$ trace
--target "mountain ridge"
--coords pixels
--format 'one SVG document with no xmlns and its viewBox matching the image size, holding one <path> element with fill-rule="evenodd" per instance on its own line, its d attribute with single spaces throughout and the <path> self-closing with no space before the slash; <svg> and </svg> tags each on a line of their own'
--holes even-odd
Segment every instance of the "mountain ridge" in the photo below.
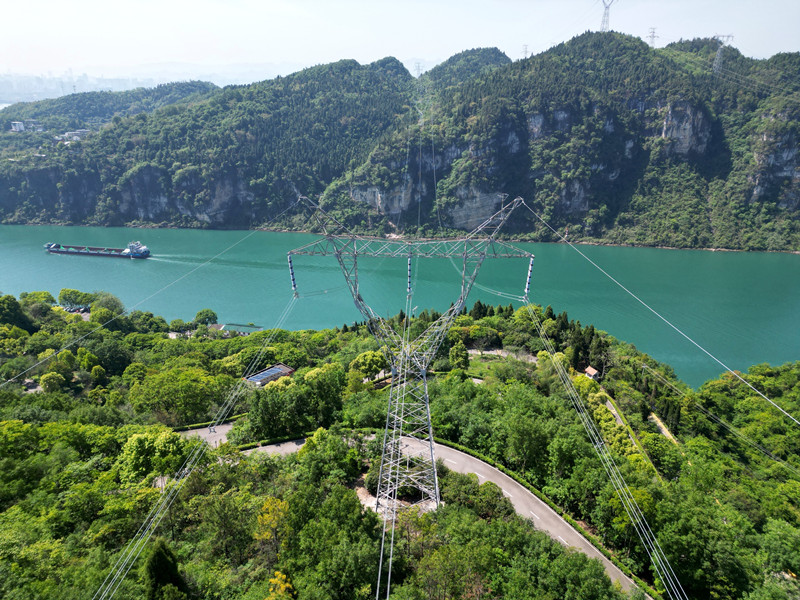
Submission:
<svg viewBox="0 0 800 600">
<path fill-rule="evenodd" d="M 655 50 L 637 38 L 614 33 L 587 33 L 524 60 L 512 61 L 495 48 L 463 51 L 415 80 L 397 59 L 387 58 L 364 66 L 345 60 L 246 86 L 229 86 L 191 102 L 116 121 L 59 157 L 36 158 L 0 141 L 0 176 L 0 221 L 8 223 L 51 222 L 229 228 L 257 227 L 289 207 L 298 195 L 317 196 L 325 207 L 355 230 L 377 234 L 435 235 L 462 230 L 494 211 L 502 194 L 521 195 L 561 235 L 583 242 L 693 248 L 796 250 L 800 245 L 800 164 L 797 153 L 800 106 L 795 75 L 800 72 L 800 53 L 783 53 L 766 60 L 749 59 L 726 46 L 716 73 L 711 69 L 719 44 L 714 40 L 690 40 Z M 522 239 L 551 242 L 559 237 L 532 216 L 512 222 L 509 234 Z M 290 210 L 274 227 L 298 229 L 304 221 Z"/>
</svg>

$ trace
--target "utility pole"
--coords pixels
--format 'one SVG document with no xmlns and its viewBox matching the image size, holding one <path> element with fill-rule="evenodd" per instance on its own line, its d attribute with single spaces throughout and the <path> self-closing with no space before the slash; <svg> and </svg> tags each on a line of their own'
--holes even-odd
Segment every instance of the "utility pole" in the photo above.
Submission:
<svg viewBox="0 0 800 600">
<path fill-rule="evenodd" d="M 729 34 L 727 35 L 715 35 L 714 37 L 719 43 L 712 69 L 715 76 L 719 71 L 722 66 L 722 55 L 724 47 L 731 41 L 733 40 L 734 36 Z"/>
<path fill-rule="evenodd" d="M 365 318 L 369 329 L 378 342 L 391 367 L 391 381 L 378 484 L 376 510 L 384 522 L 375 599 L 380 598 L 385 573 L 385 594 L 389 598 L 395 529 L 398 514 L 403 508 L 399 490 L 415 490 L 413 505 L 425 509 L 436 509 L 440 501 L 430 414 L 427 377 L 428 369 L 454 320 L 461 313 L 482 264 L 488 258 L 531 258 L 531 254 L 496 239 L 496 235 L 514 209 L 523 203 L 520 197 L 506 205 L 501 199 L 501 209 L 462 239 L 408 241 L 356 236 L 308 199 L 309 205 L 315 210 L 314 217 L 324 234 L 323 238 L 288 253 L 293 292 L 297 293 L 291 257 L 298 255 L 333 255 L 337 259 L 356 306 Z M 409 325 L 413 307 L 412 262 L 414 258 L 446 258 L 460 265 L 461 291 L 456 302 L 416 338 L 411 338 Z M 359 285 L 358 260 L 359 256 L 406 258 L 408 267 L 405 319 L 396 329 L 385 319 L 377 315 L 362 297 Z M 389 555 L 384 566 L 385 549 Z"/>
<path fill-rule="evenodd" d="M 609 32 L 609 21 L 610 7 L 616 0 L 603 0 L 604 10 L 601 26 L 601 32 Z"/>
</svg>

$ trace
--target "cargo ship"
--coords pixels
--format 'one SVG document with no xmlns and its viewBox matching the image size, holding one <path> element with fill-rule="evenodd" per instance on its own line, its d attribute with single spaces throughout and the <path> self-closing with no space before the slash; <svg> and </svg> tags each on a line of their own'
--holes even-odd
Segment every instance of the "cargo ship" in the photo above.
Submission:
<svg viewBox="0 0 800 600">
<path fill-rule="evenodd" d="M 69 254 L 91 256 L 105 256 L 127 258 L 135 258 L 144 259 L 151 255 L 149 249 L 139 241 L 129 242 L 126 248 L 118 248 L 98 247 L 75 245 L 66 245 L 52 242 L 45 244 L 44 248 L 51 253 Z"/>
</svg>

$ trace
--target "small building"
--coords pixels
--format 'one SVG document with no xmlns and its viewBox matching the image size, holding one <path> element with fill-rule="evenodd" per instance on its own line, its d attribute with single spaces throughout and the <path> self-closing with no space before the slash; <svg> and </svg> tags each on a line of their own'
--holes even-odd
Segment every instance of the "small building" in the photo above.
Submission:
<svg viewBox="0 0 800 600">
<path fill-rule="evenodd" d="M 26 119 L 24 122 L 24 129 L 37 132 L 43 132 L 43 127 L 37 119 Z"/>
<path fill-rule="evenodd" d="M 244 378 L 243 379 L 256 385 L 262 387 L 271 382 L 285 376 L 289 376 L 295 372 L 296 370 L 282 363 L 277 363 L 259 372 Z"/>
<path fill-rule="evenodd" d="M 208 330 L 218 331 L 226 338 L 234 336 L 246 336 L 252 333 L 263 330 L 263 327 L 257 325 L 251 324 L 246 325 L 233 323 L 229 323 L 227 324 L 212 324 L 208 326 Z"/>
<path fill-rule="evenodd" d="M 65 141 L 79 141 L 83 139 L 92 132 L 87 129 L 77 129 L 79 130 L 65 132 L 62 137 Z"/>
<path fill-rule="evenodd" d="M 25 126 L 23 122 L 19 121 L 12 121 L 11 124 L 11 131 L 14 132 L 24 132 L 25 130 Z"/>
<path fill-rule="evenodd" d="M 599 372 L 594 368 L 590 366 L 587 366 L 584 371 L 584 374 L 591 379 L 596 381 L 599 380 Z"/>
</svg>

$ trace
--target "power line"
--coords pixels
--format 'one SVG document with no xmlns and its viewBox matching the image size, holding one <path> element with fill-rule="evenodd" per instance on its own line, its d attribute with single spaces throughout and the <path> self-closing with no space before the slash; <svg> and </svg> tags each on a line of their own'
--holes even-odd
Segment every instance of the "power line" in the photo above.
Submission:
<svg viewBox="0 0 800 600">
<path fill-rule="evenodd" d="M 692 407 L 697 409 L 705 415 L 738 437 L 752 448 L 760 452 L 769 459 L 778 463 L 785 467 L 800 478 L 800 470 L 789 463 L 776 456 L 764 447 L 729 423 L 714 414 L 697 401 L 691 404 Z M 662 375 L 643 362 L 642 369 L 648 371 L 663 384 L 669 388 L 680 400 L 684 398 L 687 393 L 679 389 Z"/>
<path fill-rule="evenodd" d="M 637 534 L 649 557 L 658 577 L 673 600 L 689 600 L 660 545 L 644 514 L 636 501 L 586 406 L 564 366 L 555 356 L 556 352 L 536 312 L 528 298 L 533 259 L 531 259 L 524 297 L 525 306 L 557 374 L 588 436 L 594 450 L 605 470 Z"/>
<path fill-rule="evenodd" d="M 166 487 L 159 500 L 151 509 L 134 536 L 120 554 L 116 562 L 92 598 L 92 600 L 104 600 L 113 598 L 126 576 L 181 490 L 190 475 L 201 462 L 209 447 L 203 440 L 198 440 L 175 475 L 173 484 Z M 222 405 L 217 412 L 211 426 L 213 428 L 225 422 L 230 416 L 238 401 L 247 390 L 246 377 L 255 372 L 268 347 L 272 342 L 288 317 L 297 299 L 293 296 L 279 316 L 275 325 L 255 356 L 244 370 L 238 384 L 231 389 Z"/>
<path fill-rule="evenodd" d="M 588 262 L 619 287 L 681 336 L 710 358 L 724 369 L 742 382 L 763 399 L 779 410 L 783 414 L 800 427 L 800 421 L 772 400 L 746 380 L 737 372 L 733 370 L 708 350 L 697 342 L 630 290 L 587 256 L 579 249 L 564 237 L 528 205 L 523 200 L 523 205 L 562 241 L 568 245 Z"/>
</svg>

